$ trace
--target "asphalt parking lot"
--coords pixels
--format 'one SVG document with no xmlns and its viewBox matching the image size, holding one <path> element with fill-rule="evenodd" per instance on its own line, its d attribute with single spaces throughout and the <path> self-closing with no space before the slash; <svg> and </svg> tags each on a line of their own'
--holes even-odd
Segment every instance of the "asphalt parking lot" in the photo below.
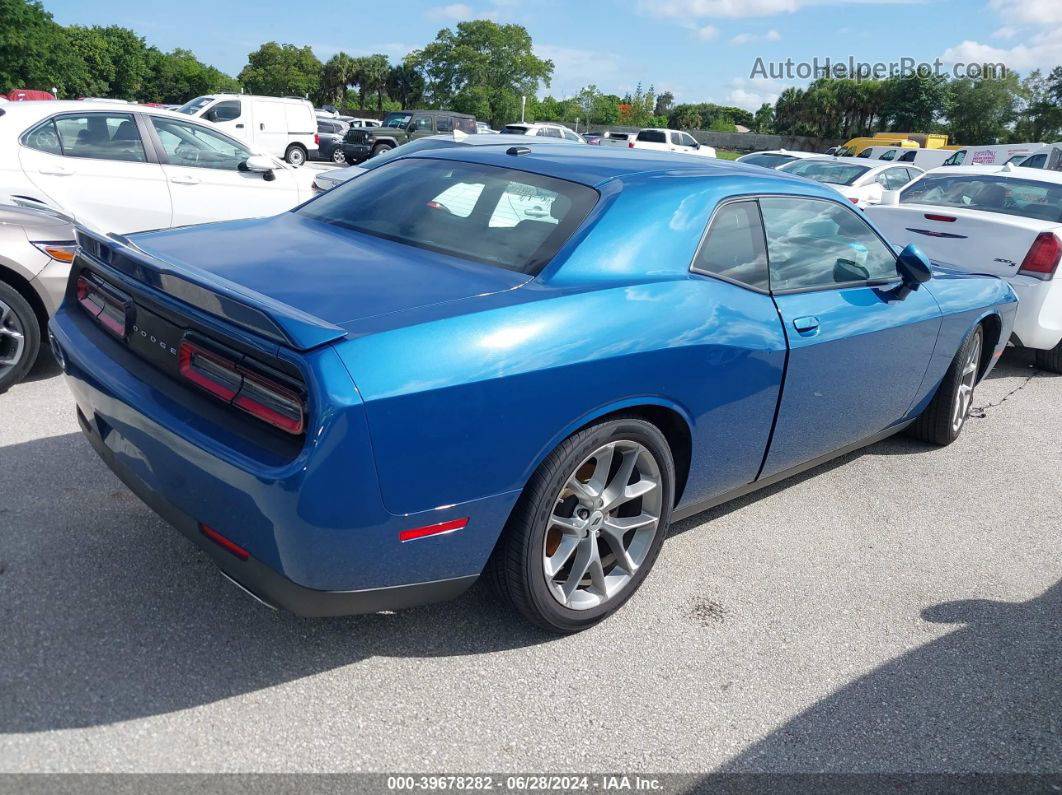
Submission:
<svg viewBox="0 0 1062 795">
<path fill-rule="evenodd" d="M 941 450 L 896 437 L 778 486 L 676 525 L 646 586 L 613 619 L 582 635 L 557 640 L 526 627 L 479 585 L 458 601 L 399 613 L 330 620 L 306 620 L 268 611 L 226 583 L 202 555 L 125 490 L 80 438 L 67 389 L 49 361 L 0 399 L 0 765 L 3 771 L 728 771 L 1025 772 L 1062 771 L 1062 378 L 1034 370 L 1029 357 L 1011 350 L 977 392 L 975 416 L 956 445 Z"/>
</svg>

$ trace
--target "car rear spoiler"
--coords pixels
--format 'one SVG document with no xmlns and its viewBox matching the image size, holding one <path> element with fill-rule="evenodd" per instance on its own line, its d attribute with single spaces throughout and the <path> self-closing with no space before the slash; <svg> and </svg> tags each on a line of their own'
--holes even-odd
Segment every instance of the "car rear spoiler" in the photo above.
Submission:
<svg viewBox="0 0 1062 795">
<path fill-rule="evenodd" d="M 78 224 L 76 231 L 81 254 L 196 308 L 277 343 L 303 352 L 346 337 L 346 332 L 340 327 L 269 297 L 222 278 L 209 271 L 182 264 L 178 266 L 155 257 L 139 248 L 133 241 L 123 235 L 98 233 Z"/>
</svg>

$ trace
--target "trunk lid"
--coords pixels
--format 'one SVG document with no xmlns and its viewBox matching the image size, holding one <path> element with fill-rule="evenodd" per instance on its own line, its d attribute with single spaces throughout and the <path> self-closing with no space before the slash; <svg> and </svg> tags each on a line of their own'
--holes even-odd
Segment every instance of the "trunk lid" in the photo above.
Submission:
<svg viewBox="0 0 1062 795">
<path fill-rule="evenodd" d="M 140 271 L 135 275 L 158 289 L 302 351 L 344 337 L 348 325 L 364 319 L 512 289 L 528 281 L 530 276 L 357 233 L 290 213 L 272 218 L 211 224 L 135 234 L 128 237 L 96 238 L 96 244 L 111 248 L 111 262 L 124 259 Z"/>
<path fill-rule="evenodd" d="M 1062 225 L 1048 221 L 1005 214 L 958 208 L 913 204 L 868 206 L 866 212 L 891 244 L 903 246 L 914 243 L 932 260 L 947 263 L 968 272 L 986 273 L 1003 277 L 1016 274 L 1037 236 L 1044 231 L 1062 232 Z"/>
</svg>

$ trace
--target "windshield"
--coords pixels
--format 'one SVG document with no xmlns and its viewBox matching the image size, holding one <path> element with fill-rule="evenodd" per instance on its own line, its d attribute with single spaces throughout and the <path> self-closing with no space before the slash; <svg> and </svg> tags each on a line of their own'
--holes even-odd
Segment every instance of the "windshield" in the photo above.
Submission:
<svg viewBox="0 0 1062 795">
<path fill-rule="evenodd" d="M 372 170 L 397 158 L 418 152 L 449 148 L 462 144 L 452 139 L 430 138 L 421 138 L 401 145 L 386 152 L 366 160 L 361 166 L 363 170 Z"/>
<path fill-rule="evenodd" d="M 504 168 L 446 160 L 407 158 L 392 162 L 345 183 L 293 211 L 319 221 L 396 242 L 530 274 L 538 273 L 572 234 L 596 202 L 599 195 L 592 188 L 554 178 Z"/>
<path fill-rule="evenodd" d="M 1062 219 L 1062 185 L 1031 180 L 1008 178 L 991 175 L 946 175 L 929 173 L 902 192 L 900 202 L 904 204 L 913 203 L 999 213 L 1059 223 Z"/>
<path fill-rule="evenodd" d="M 783 166 L 780 170 L 799 176 L 805 177 L 823 183 L 843 185 L 851 185 L 869 170 L 868 166 L 838 162 L 803 159 Z"/>
<path fill-rule="evenodd" d="M 413 114 L 407 113 L 394 112 L 387 114 L 381 126 L 387 128 L 406 128 Z"/>
<path fill-rule="evenodd" d="M 738 162 L 769 168 L 774 168 L 797 159 L 791 155 L 771 154 L 762 153 L 760 154 L 752 154 L 737 158 Z"/>
<path fill-rule="evenodd" d="M 202 96 L 189 101 L 176 110 L 179 112 L 191 115 L 194 115 L 210 103 L 214 101 L 214 98 L 209 96 Z"/>
</svg>

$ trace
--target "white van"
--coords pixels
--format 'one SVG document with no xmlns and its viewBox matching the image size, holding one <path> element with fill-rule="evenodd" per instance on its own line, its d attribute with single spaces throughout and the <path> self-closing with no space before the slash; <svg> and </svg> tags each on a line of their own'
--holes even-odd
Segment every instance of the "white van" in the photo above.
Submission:
<svg viewBox="0 0 1062 795">
<path fill-rule="evenodd" d="M 1034 154 L 1048 148 L 1048 144 L 1040 143 L 1016 143 L 1014 144 L 964 147 L 955 151 L 944 161 L 943 166 L 998 165 L 1002 165 L 1017 155 L 1027 155 Z"/>
<path fill-rule="evenodd" d="M 910 163 L 918 166 L 924 170 L 928 170 L 942 166 L 949 157 L 955 153 L 951 150 L 937 149 L 905 149 L 899 150 L 894 162 Z"/>
<path fill-rule="evenodd" d="M 910 151 L 912 152 L 917 151 L 917 148 L 909 148 L 885 145 L 876 145 L 863 148 L 855 157 L 863 158 L 878 159 L 888 161 L 896 160 L 900 154 Z"/>
<path fill-rule="evenodd" d="M 260 150 L 284 159 L 296 167 L 302 165 L 317 148 L 317 117 L 312 104 L 306 99 L 232 94 L 215 94 L 195 98 L 179 108 L 179 112 L 211 122 L 228 134 L 248 142 Z"/>
</svg>

